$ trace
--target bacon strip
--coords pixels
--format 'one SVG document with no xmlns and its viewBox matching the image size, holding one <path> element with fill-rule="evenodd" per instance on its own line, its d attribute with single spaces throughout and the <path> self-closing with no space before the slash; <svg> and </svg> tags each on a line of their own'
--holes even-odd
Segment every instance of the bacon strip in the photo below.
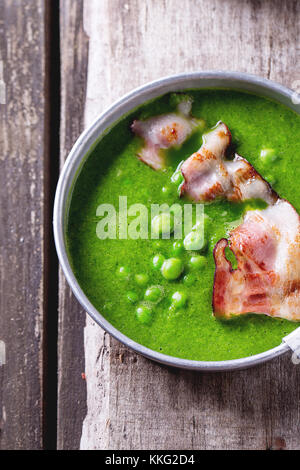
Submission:
<svg viewBox="0 0 300 470">
<path fill-rule="evenodd" d="M 291 204 L 280 198 L 275 204 L 262 211 L 251 211 L 247 212 L 241 225 L 231 232 L 229 240 L 222 239 L 215 245 L 214 256 L 216 265 L 213 295 L 213 309 L 215 317 L 229 318 L 233 316 L 249 313 L 264 314 L 274 317 L 279 317 L 294 321 L 300 321 L 300 219 L 298 214 Z M 225 254 L 225 250 L 227 245 L 235 255 L 238 265 L 237 269 L 233 269 Z"/>
<path fill-rule="evenodd" d="M 202 137 L 204 141 L 199 151 L 195 153 L 185 161 L 181 168 L 181 171 L 185 181 L 181 187 L 181 195 L 185 193 L 195 201 L 210 201 L 222 195 L 231 189 L 231 183 L 228 177 L 228 173 L 224 164 L 224 159 L 225 153 L 231 142 L 231 134 L 227 126 L 223 123 L 219 122 L 213 131 Z"/>
<path fill-rule="evenodd" d="M 227 126 L 223 122 L 219 122 L 213 130 L 204 136 L 204 142 L 200 149 L 187 159 L 181 167 L 181 171 L 184 178 L 184 182 L 181 188 L 181 195 L 185 194 L 195 201 L 210 201 L 220 198 L 225 198 L 231 201 L 241 201 L 253 198 L 259 198 L 264 200 L 269 204 L 273 204 L 278 198 L 277 194 L 273 191 L 271 187 L 259 174 L 247 160 L 236 154 L 234 160 L 225 160 L 225 154 L 231 142 L 231 134 Z"/>
<path fill-rule="evenodd" d="M 166 164 L 165 154 L 163 150 L 181 145 L 193 131 L 197 125 L 197 121 L 190 117 L 192 100 L 184 100 L 178 106 L 178 113 L 171 113 L 150 118 L 144 121 L 136 120 L 132 124 L 131 129 L 135 134 L 144 139 L 144 145 L 137 156 L 145 163 L 154 169 L 159 170 L 165 168 Z"/>
</svg>

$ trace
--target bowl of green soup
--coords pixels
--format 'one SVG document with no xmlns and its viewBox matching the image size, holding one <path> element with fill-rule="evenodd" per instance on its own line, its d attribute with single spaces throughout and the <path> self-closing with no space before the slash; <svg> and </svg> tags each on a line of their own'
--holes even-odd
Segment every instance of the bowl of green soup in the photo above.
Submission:
<svg viewBox="0 0 300 470">
<path fill-rule="evenodd" d="M 194 155 L 198 165 L 202 147 L 218 124 L 224 122 L 231 135 L 226 158 L 230 161 L 235 153 L 244 157 L 260 176 L 267 188 L 292 204 L 296 211 L 300 211 L 300 166 L 297 161 L 300 155 L 300 124 L 299 107 L 293 98 L 292 91 L 276 83 L 251 75 L 232 72 L 196 72 L 163 78 L 132 91 L 102 113 L 78 139 L 68 157 L 61 174 L 57 188 L 54 211 L 54 232 L 58 257 L 66 278 L 78 300 L 96 323 L 125 345 L 148 358 L 167 365 L 189 369 L 214 371 L 246 368 L 274 358 L 288 351 L 288 346 L 282 340 L 300 325 L 286 317 L 252 313 L 232 315 L 229 319 L 215 314 L 213 305 L 215 274 L 214 250 L 219 240 L 228 239 L 230 232 L 240 225 L 246 212 L 264 210 L 269 203 L 257 197 L 242 199 L 219 197 L 219 181 L 207 170 L 204 182 L 211 178 L 207 200 L 187 198 L 187 188 L 199 189 L 200 179 L 190 178 L 191 186 L 187 185 L 187 171 L 182 170 L 187 160 Z M 157 124 L 171 117 L 177 125 L 160 124 L 160 135 L 156 134 Z M 236 269 L 234 256 L 228 252 L 231 273 Z M 212 155 L 206 148 L 206 155 Z"/>
</svg>

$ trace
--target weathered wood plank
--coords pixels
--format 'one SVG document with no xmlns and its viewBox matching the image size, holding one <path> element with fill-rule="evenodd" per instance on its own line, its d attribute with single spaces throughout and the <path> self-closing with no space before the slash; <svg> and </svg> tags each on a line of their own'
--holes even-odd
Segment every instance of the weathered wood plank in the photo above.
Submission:
<svg viewBox="0 0 300 470">
<path fill-rule="evenodd" d="M 85 330 L 85 347 L 88 413 L 84 422 L 81 443 L 82 449 L 256 449 L 277 448 L 285 440 L 287 448 L 300 449 L 299 419 L 300 405 L 299 398 L 300 370 L 291 363 L 288 356 L 251 370 L 225 374 L 204 374 L 173 370 L 153 363 L 132 353 L 106 334 L 88 318 Z M 265 1 L 211 0 L 150 0 L 146 2 L 113 0 L 84 0 L 84 26 L 89 38 L 89 58 L 85 120 L 86 126 L 108 105 L 127 91 L 147 81 L 173 73 L 195 70 L 224 69 L 252 72 L 291 85 L 299 76 L 299 25 L 300 4 L 295 1 Z"/>
<path fill-rule="evenodd" d="M 0 308 L 0 339 L 6 343 L 6 365 L 0 367 L 0 449 L 38 449 L 42 448 L 43 432 L 43 327 L 45 293 L 44 278 L 44 201 L 45 195 L 44 166 L 48 157 L 46 140 L 47 126 L 47 118 L 45 110 L 46 70 L 45 36 L 47 24 L 44 0 L 5 0 L 0 3 L 0 59 L 6 84 L 5 104 L 0 104 L 0 188 L 1 192 L 0 207 L 0 279 L 1 285 Z"/>
<path fill-rule="evenodd" d="M 85 316 L 84 312 L 72 295 L 63 276 L 60 272 L 59 283 L 60 287 L 59 304 L 59 327 L 58 362 L 58 449 L 78 449 L 81 433 L 82 421 L 86 413 L 86 385 L 81 375 L 84 370 L 83 330 L 85 322 Z M 74 142 L 83 129 L 83 119 L 86 85 L 86 74 L 88 55 L 88 41 L 83 31 L 83 2 L 79 0 L 61 0 L 60 5 L 61 54 L 61 123 L 60 152 L 62 165 Z"/>
</svg>

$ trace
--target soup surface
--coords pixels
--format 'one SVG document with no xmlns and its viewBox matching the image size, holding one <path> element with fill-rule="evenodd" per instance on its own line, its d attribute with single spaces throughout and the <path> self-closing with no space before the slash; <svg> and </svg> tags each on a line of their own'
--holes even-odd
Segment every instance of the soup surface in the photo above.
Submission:
<svg viewBox="0 0 300 470">
<path fill-rule="evenodd" d="M 171 234 L 170 239 L 120 239 L 118 228 L 115 238 L 98 239 L 97 228 L 105 212 L 96 209 L 103 204 L 111 204 L 119 215 L 119 196 L 127 196 L 127 207 L 139 203 L 149 208 L 149 233 L 151 224 L 150 205 L 155 204 L 183 204 L 187 202 L 179 198 L 177 177 L 172 177 L 179 163 L 187 158 L 201 146 L 203 134 L 221 120 L 227 124 L 232 134 L 234 149 L 251 163 L 264 178 L 268 180 L 279 195 L 289 201 L 300 211 L 300 164 L 300 117 L 280 104 L 251 94 L 226 90 L 192 90 L 184 92 L 193 98 L 192 115 L 205 121 L 179 149 L 168 150 L 168 168 L 164 171 L 155 171 L 135 157 L 143 142 L 130 131 L 131 121 L 174 111 L 178 95 L 167 94 L 138 108 L 122 120 L 102 138 L 86 161 L 75 184 L 70 207 L 67 235 L 68 250 L 76 277 L 83 290 L 92 303 L 114 327 L 138 343 L 165 354 L 187 359 L 212 361 L 234 359 L 260 353 L 280 344 L 283 336 L 295 329 L 299 324 L 261 315 L 246 315 L 229 320 L 213 318 L 211 305 L 214 273 L 213 247 L 220 238 L 227 237 L 230 230 L 237 225 L 246 209 L 264 206 L 261 201 L 249 201 L 245 203 L 215 202 L 204 206 L 206 246 L 199 252 L 186 250 Z M 175 258 L 181 260 L 184 272 L 175 280 L 166 279 L 159 268 L 162 259 Z M 127 225 L 136 220 L 134 215 L 128 217 Z M 263 158 L 267 150 L 272 155 L 270 159 Z"/>
</svg>

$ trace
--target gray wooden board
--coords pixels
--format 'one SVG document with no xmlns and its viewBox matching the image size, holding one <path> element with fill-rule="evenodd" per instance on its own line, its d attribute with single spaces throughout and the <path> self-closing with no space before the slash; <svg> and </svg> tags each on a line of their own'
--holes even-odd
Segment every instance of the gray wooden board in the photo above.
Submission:
<svg viewBox="0 0 300 470">
<path fill-rule="evenodd" d="M 63 74 L 63 98 L 66 104 L 63 108 L 63 139 L 62 158 L 80 130 L 82 115 L 82 94 L 86 89 L 85 120 L 86 126 L 107 106 L 126 92 L 143 83 L 168 74 L 197 70 L 218 69 L 246 71 L 270 78 L 290 86 L 300 78 L 299 55 L 300 3 L 296 1 L 182 0 L 148 0 L 144 2 L 136 0 L 84 0 L 84 27 L 88 40 L 88 65 L 87 84 L 84 79 L 86 65 L 83 59 L 87 50 L 87 39 L 79 25 L 77 0 L 61 2 L 63 37 L 71 36 L 62 51 L 62 60 L 80 71 L 77 76 L 70 65 L 69 72 Z M 289 355 L 249 370 L 231 373 L 197 373 L 170 369 L 153 363 L 130 351 L 113 339 L 87 318 L 84 336 L 87 395 L 87 414 L 82 428 L 81 449 L 260 449 L 277 448 L 300 449 L 299 404 L 300 368 L 292 364 Z M 59 441 L 61 448 L 75 447 L 79 441 L 79 418 L 82 414 L 86 390 L 77 378 L 82 358 L 82 311 L 75 303 L 61 276 L 60 293 L 61 337 L 60 383 L 65 382 L 63 376 L 68 368 L 77 376 L 60 387 L 60 406 Z M 78 400 L 80 412 L 74 419 Z M 73 99 L 78 99 L 79 105 L 74 107 Z M 76 22 L 79 33 L 74 36 Z"/>
<path fill-rule="evenodd" d="M 47 158 L 47 117 L 45 109 L 45 99 L 47 92 L 45 43 L 47 18 L 44 0 L 1 0 L 0 5 L 0 58 L 6 89 L 2 96 L 0 107 L 0 195 L 0 339 L 6 343 L 6 364 L 0 367 L 0 449 L 38 449 L 42 448 L 43 432 L 43 329 L 45 294 L 45 246 L 44 242 L 45 214 L 45 189 L 48 183 L 44 178 L 44 169 Z"/>
<path fill-rule="evenodd" d="M 84 368 L 83 330 L 85 322 L 85 313 L 73 296 L 61 272 L 60 273 L 59 282 L 60 286 L 59 299 L 59 327 L 58 362 L 58 449 L 78 449 L 81 431 L 82 421 L 86 413 L 86 385 L 82 375 Z M 62 0 L 60 4 L 61 54 L 61 133 L 60 137 L 61 155 L 61 166 L 73 144 L 83 129 L 83 115 L 85 99 L 87 65 L 88 55 L 88 43 L 82 27 L 83 19 L 83 2 L 79 0 Z"/>
</svg>

